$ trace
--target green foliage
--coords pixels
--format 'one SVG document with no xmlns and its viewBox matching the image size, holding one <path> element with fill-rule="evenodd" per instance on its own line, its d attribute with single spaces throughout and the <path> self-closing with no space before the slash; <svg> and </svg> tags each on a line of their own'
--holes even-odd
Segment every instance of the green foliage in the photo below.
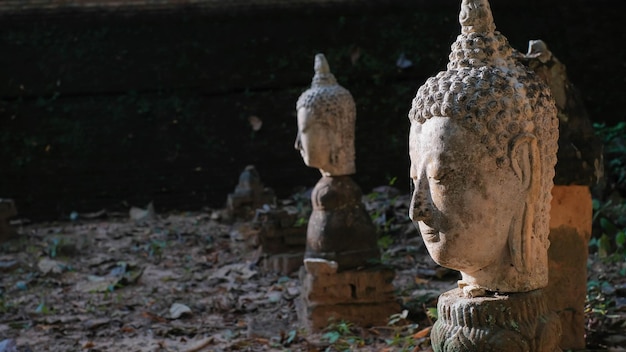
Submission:
<svg viewBox="0 0 626 352">
<path fill-rule="evenodd" d="M 325 351 L 327 352 L 336 351 L 350 351 L 357 350 L 365 345 L 365 342 L 363 338 L 357 335 L 357 330 L 353 324 L 349 322 L 343 321 L 336 322 L 331 319 L 328 326 L 324 329 L 325 333 L 322 335 L 322 339 L 328 342 L 329 344 Z"/>
<path fill-rule="evenodd" d="M 51 309 L 47 306 L 43 300 L 41 302 L 35 310 L 35 313 L 40 314 L 49 314 L 51 313 Z"/>
<path fill-rule="evenodd" d="M 61 241 L 59 238 L 53 238 L 49 244 L 48 249 L 48 254 L 50 258 L 55 258 L 57 255 L 57 250 Z"/>
<path fill-rule="evenodd" d="M 606 126 L 606 124 L 594 124 L 595 131 L 597 136 L 600 137 L 604 145 L 604 152 L 606 160 L 607 172 L 609 178 L 613 178 L 617 185 L 617 187 L 623 190 L 626 189 L 626 122 L 621 122 L 613 126 Z"/>
<path fill-rule="evenodd" d="M 611 196 L 609 200 L 594 199 L 593 206 L 594 211 L 593 220 L 595 233 L 589 244 L 590 248 L 597 251 L 598 256 L 603 259 L 611 261 L 623 261 L 626 257 L 626 201 L 623 197 L 626 191 L 626 122 L 621 122 L 613 126 L 606 126 L 606 124 L 594 124 L 595 132 L 601 139 L 604 145 L 607 186 L 611 192 Z"/>
</svg>

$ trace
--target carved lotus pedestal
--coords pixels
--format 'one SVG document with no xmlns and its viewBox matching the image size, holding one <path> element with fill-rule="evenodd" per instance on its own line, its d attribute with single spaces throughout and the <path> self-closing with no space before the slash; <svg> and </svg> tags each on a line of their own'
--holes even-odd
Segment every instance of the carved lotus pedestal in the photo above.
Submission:
<svg viewBox="0 0 626 352">
<path fill-rule="evenodd" d="M 9 218 L 13 217 L 17 215 L 17 211 L 13 200 L 9 199 L 0 199 L 0 242 L 6 241 L 11 238 L 14 234 L 14 230 L 10 227 L 9 222 Z"/>
<path fill-rule="evenodd" d="M 399 305 L 394 301 L 392 281 L 395 275 L 394 271 L 376 264 L 380 257 L 375 229 L 361 201 L 362 193 L 357 184 L 348 176 L 325 177 L 318 182 L 312 193 L 313 210 L 308 225 L 304 267 L 301 271 L 302 293 L 298 303 L 298 314 L 301 325 L 309 331 L 319 330 L 328 325 L 329 319 L 344 320 L 364 326 L 385 324 L 389 315 L 399 312 Z"/>
<path fill-rule="evenodd" d="M 545 352 L 562 351 L 559 347 L 561 328 L 559 317 L 549 309 L 545 298 L 541 289 L 523 293 L 515 293 L 472 298 L 467 298 L 461 289 L 455 289 L 440 295 L 438 303 L 438 318 L 431 332 L 431 340 L 434 351 L 439 352 L 484 352 L 488 351 L 525 352 Z"/>
</svg>

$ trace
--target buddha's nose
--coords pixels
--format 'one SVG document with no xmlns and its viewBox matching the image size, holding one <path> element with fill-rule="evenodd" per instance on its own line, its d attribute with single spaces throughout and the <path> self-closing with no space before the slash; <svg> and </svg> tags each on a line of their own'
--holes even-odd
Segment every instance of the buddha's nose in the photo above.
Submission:
<svg viewBox="0 0 626 352">
<path fill-rule="evenodd" d="M 410 202 L 409 215 L 410 219 L 415 222 L 423 221 L 429 218 L 432 214 L 432 202 L 428 190 L 428 186 L 423 182 L 419 178 L 414 182 L 415 188 Z"/>
<path fill-rule="evenodd" d="M 302 148 L 301 140 L 299 131 L 298 133 L 294 144 L 294 148 L 297 150 L 301 150 Z"/>
</svg>

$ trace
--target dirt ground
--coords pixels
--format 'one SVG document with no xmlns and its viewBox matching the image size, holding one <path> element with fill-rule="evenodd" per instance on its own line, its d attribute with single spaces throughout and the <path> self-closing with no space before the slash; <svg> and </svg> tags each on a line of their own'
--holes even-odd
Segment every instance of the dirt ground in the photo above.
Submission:
<svg viewBox="0 0 626 352">
<path fill-rule="evenodd" d="M 438 295 L 454 286 L 458 274 L 437 266 L 428 256 L 417 233 L 406 217 L 408 197 L 388 188 L 380 188 L 363 198 L 369 211 L 382 232 L 382 260 L 396 269 L 397 298 L 409 314 L 391 316 L 389 325 L 361 329 L 346 322 L 329 323 L 328 329 L 318 334 L 308 334 L 298 327 L 294 306 L 301 289 L 296 274 L 284 275 L 262 271 L 258 264 L 263 252 L 244 229 L 251 223 L 229 218 L 223 209 L 206 209 L 202 212 L 155 214 L 139 209 L 126 213 L 101 212 L 89 214 L 72 214 L 73 220 L 30 224 L 23 220 L 14 221 L 19 234 L 17 238 L 1 245 L 0 253 L 0 352 L 31 351 L 410 351 L 430 351 L 428 333 L 433 321 L 432 312 Z M 587 338 L 589 350 L 625 351 L 626 345 L 625 264 L 600 261 L 592 257 L 590 264 L 590 296 L 587 312 Z M 278 202 L 283 206 L 295 206 L 292 198 Z"/>
</svg>

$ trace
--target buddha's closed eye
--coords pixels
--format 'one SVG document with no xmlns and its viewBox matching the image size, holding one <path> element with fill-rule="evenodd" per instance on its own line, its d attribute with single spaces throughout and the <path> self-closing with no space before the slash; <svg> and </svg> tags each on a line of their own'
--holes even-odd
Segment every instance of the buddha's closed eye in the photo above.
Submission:
<svg viewBox="0 0 626 352">
<path fill-rule="evenodd" d="M 454 173 L 454 170 L 450 169 L 441 169 L 443 170 L 439 170 L 433 177 L 430 178 L 437 184 L 439 184 L 444 183 L 451 180 Z"/>
</svg>

